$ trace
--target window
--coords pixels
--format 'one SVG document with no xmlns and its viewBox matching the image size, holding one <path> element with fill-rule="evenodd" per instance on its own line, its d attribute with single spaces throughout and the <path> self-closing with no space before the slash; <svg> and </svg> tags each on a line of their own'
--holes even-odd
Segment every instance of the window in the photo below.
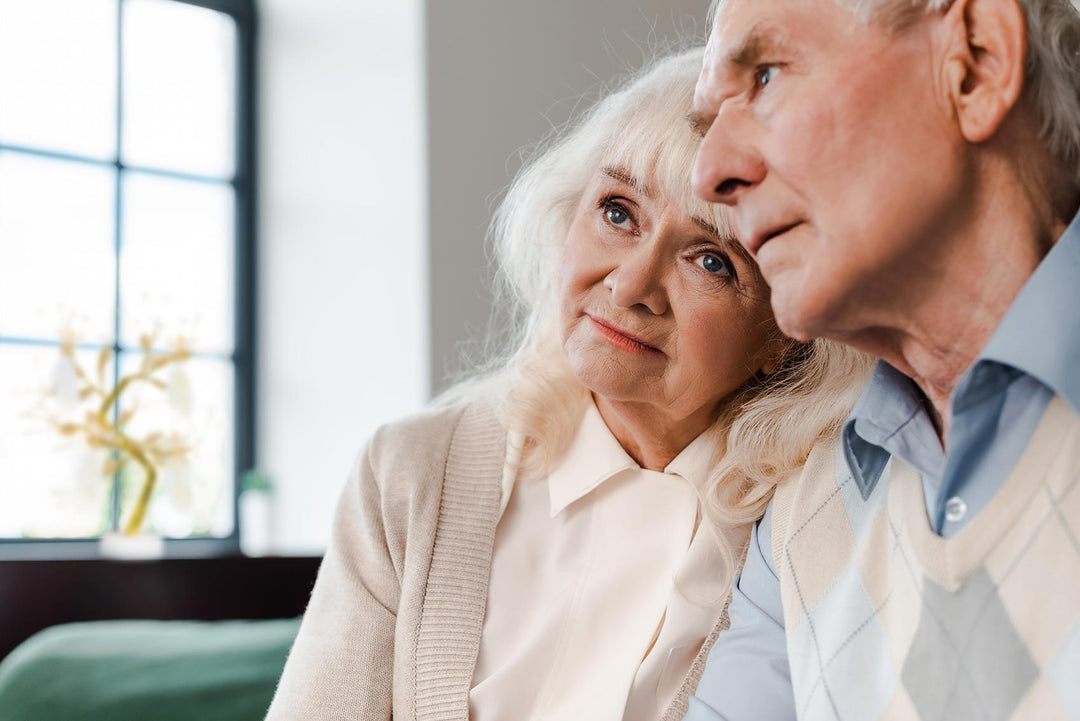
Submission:
<svg viewBox="0 0 1080 721">
<path fill-rule="evenodd" d="M 190 449 L 185 459 L 159 464 L 156 491 L 145 526 L 171 540 L 170 553 L 224 552 L 236 547 L 237 478 L 254 463 L 254 10 L 252 0 L 0 0 L 0 530 L 1 552 L 39 539 L 51 550 L 91 547 L 86 542 L 119 527 L 144 479 L 137 463 L 116 464 L 112 452 L 60 434 L 51 422 L 61 402 L 46 393 L 64 383 L 72 368 L 61 360 L 61 342 L 74 338 L 78 363 L 93 377 L 101 360 L 104 386 L 114 384 L 142 362 L 141 338 L 154 337 L 152 353 L 166 352 L 179 337 L 192 356 L 160 372 L 168 391 L 143 383 L 131 387 L 109 410 L 115 420 L 135 408 L 125 430 L 133 437 L 178 432 Z M 80 414 L 106 402 L 91 396 L 68 399 Z"/>
</svg>

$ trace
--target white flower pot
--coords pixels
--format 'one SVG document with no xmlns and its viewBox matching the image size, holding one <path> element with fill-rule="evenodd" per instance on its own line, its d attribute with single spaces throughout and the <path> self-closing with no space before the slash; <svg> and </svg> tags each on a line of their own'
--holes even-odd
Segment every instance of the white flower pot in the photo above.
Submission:
<svg viewBox="0 0 1080 721">
<path fill-rule="evenodd" d="M 102 536 L 99 543 L 99 552 L 103 558 L 115 560 L 146 560 L 159 559 L 164 556 L 164 541 L 160 535 L 143 533 L 135 535 L 130 535 L 118 532 L 109 532 Z"/>
</svg>

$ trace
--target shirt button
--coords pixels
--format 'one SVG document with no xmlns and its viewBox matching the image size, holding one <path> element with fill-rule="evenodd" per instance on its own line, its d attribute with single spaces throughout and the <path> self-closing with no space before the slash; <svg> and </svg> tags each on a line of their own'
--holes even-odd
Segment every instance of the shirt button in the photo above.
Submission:
<svg viewBox="0 0 1080 721">
<path fill-rule="evenodd" d="M 953 497 L 947 500 L 945 508 L 945 519 L 947 522 L 954 523 L 961 521 L 965 516 L 967 512 L 967 504 L 959 497 Z"/>
</svg>

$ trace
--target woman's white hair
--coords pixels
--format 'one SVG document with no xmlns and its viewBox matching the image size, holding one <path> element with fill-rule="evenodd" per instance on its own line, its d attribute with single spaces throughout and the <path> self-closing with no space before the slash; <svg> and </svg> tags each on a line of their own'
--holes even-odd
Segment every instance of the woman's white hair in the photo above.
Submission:
<svg viewBox="0 0 1080 721">
<path fill-rule="evenodd" d="M 1052 156 L 1058 160 L 1065 176 L 1080 182 L 1080 11 L 1073 0 L 1017 0 L 1026 20 L 1027 57 L 1025 63 L 1024 94 L 1041 123 L 1041 136 Z M 946 12 L 954 0 L 836 0 L 839 5 L 849 10 L 864 22 L 879 21 L 889 28 L 901 26 L 918 13 Z M 710 28 L 724 0 L 714 0 L 708 16 Z"/>
<path fill-rule="evenodd" d="M 497 266 L 496 304 L 501 320 L 492 326 L 512 329 L 497 339 L 502 348 L 478 375 L 451 388 L 440 400 L 447 403 L 485 396 L 497 398 L 507 428 L 521 441 L 521 472 L 527 477 L 543 477 L 569 445 L 591 396 L 573 374 L 560 337 L 558 287 L 562 250 L 572 219 L 588 183 L 600 167 L 617 166 L 657 187 L 661 196 L 730 233 L 725 209 L 694 197 L 689 178 L 699 142 L 686 119 L 704 52 L 699 47 L 656 59 L 542 144 L 510 186 L 494 217 L 489 233 Z M 761 517 L 777 483 L 800 468 L 814 445 L 839 431 L 871 366 L 867 356 L 824 339 L 802 344 L 780 338 L 788 349 L 780 369 L 770 376 L 757 375 L 729 397 L 708 433 L 715 438 L 714 463 L 703 502 L 719 538 L 725 564 L 718 570 L 724 583 L 731 583 L 752 522 Z"/>
</svg>

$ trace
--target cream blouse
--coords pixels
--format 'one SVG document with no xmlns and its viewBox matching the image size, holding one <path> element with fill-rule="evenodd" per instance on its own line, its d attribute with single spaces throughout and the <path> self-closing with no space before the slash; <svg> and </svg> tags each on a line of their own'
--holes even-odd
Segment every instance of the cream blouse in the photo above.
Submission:
<svg viewBox="0 0 1080 721">
<path fill-rule="evenodd" d="M 470 716 L 476 721 L 589 719 L 593 721 L 656 721 L 675 696 L 699 649 L 721 614 L 725 594 L 716 576 L 716 544 L 707 528 L 700 528 L 698 493 L 706 480 L 713 449 L 710 440 L 699 436 L 661 472 L 640 469 L 613 436 L 591 403 L 570 447 L 546 480 L 518 481 L 515 458 L 509 456 L 502 483 L 502 513 L 496 531 L 487 607 L 470 695 Z"/>
</svg>

